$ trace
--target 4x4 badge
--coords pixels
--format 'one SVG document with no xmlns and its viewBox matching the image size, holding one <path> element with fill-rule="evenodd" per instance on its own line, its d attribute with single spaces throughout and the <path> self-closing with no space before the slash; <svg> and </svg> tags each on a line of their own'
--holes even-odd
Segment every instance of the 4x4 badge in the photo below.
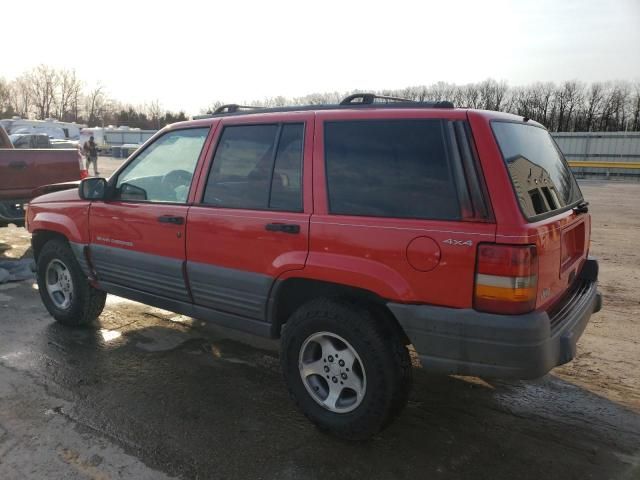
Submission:
<svg viewBox="0 0 640 480">
<path fill-rule="evenodd" d="M 448 239 L 443 241 L 443 243 L 448 244 L 454 246 L 462 246 L 471 247 L 474 243 L 470 240 L 465 241 L 452 239 Z"/>
</svg>

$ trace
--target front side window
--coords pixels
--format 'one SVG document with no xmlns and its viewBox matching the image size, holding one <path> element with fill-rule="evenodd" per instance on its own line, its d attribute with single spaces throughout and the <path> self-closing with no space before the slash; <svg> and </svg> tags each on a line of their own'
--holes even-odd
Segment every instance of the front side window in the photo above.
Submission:
<svg viewBox="0 0 640 480">
<path fill-rule="evenodd" d="M 442 121 L 427 119 L 394 120 L 338 121 L 325 123 L 325 156 L 330 213 L 336 214 L 385 217 L 452 220 L 461 218 L 456 188 L 449 163 L 444 137 Z"/>
<path fill-rule="evenodd" d="M 219 207 L 264 210 L 298 211 L 302 209 L 301 190 L 301 180 L 304 125 L 300 124 L 274 124 L 231 126 L 225 127 L 218 144 L 204 194 L 203 203 Z"/>
<path fill-rule="evenodd" d="M 116 198 L 121 200 L 159 202 L 180 203 L 186 202 L 194 171 L 208 132 L 208 128 L 189 129 L 172 131 L 159 138 L 138 155 L 119 175 L 116 185 Z"/>
</svg>

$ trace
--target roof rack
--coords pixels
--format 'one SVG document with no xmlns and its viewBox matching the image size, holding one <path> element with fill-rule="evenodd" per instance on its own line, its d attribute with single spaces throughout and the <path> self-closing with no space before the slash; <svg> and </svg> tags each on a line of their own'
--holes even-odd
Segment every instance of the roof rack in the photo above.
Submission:
<svg viewBox="0 0 640 480">
<path fill-rule="evenodd" d="M 417 103 L 414 101 L 409 99 L 397 97 L 389 96 L 376 95 L 371 93 L 355 93 L 344 98 L 340 103 L 340 105 L 373 104 L 377 100 L 383 100 L 386 102 L 379 102 L 379 103 L 402 102 L 408 102 Z"/>
<path fill-rule="evenodd" d="M 213 115 L 214 114 L 236 113 L 241 111 L 261 109 L 265 107 L 254 106 L 250 106 L 235 104 L 226 104 L 218 107 L 213 111 Z"/>
<path fill-rule="evenodd" d="M 381 108 L 454 108 L 454 104 L 449 101 L 423 102 L 397 97 L 376 95 L 372 93 L 357 93 L 348 96 L 342 100 L 339 104 L 323 104 L 296 106 L 276 107 L 269 107 L 247 106 L 235 104 L 231 104 L 223 105 L 217 108 L 211 113 L 191 117 L 195 120 L 230 115 L 242 115 L 254 113 L 269 113 L 323 110 Z"/>
</svg>

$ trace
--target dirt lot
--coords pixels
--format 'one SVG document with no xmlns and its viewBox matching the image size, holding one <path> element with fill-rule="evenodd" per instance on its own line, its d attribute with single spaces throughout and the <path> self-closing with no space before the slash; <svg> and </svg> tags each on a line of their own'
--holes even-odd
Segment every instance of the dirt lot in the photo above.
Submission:
<svg viewBox="0 0 640 480">
<path fill-rule="evenodd" d="M 32 281 L 0 285 L 0 479 L 216 478 L 405 479 L 415 478 L 534 479 L 640 479 L 640 289 L 640 184 L 588 182 L 582 184 L 594 217 L 592 253 L 601 259 L 601 289 L 605 296 L 604 310 L 593 318 L 579 344 L 578 359 L 537 381 L 499 382 L 469 378 L 435 377 L 416 369 L 415 387 L 408 408 L 394 425 L 371 441 L 363 444 L 344 443 L 319 433 L 291 406 L 280 377 L 276 343 L 201 324 L 188 318 L 110 296 L 98 330 L 69 330 L 54 323 L 43 308 Z M 4 256 L 16 258 L 27 253 L 29 236 L 23 228 L 0 229 L 0 241 L 10 245 Z"/>
<path fill-rule="evenodd" d="M 594 183 L 583 184 L 583 192 L 590 203 L 590 211 L 593 216 L 591 253 L 600 259 L 600 278 L 601 290 L 604 296 L 604 307 L 601 313 L 593 318 L 580 343 L 579 357 L 573 362 L 554 371 L 555 375 L 639 412 L 640 408 L 640 184 Z"/>
</svg>

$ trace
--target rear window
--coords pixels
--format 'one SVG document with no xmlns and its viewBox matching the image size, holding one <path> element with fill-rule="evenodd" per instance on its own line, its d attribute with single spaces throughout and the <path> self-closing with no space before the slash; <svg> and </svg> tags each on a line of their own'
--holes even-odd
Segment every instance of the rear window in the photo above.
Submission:
<svg viewBox="0 0 640 480">
<path fill-rule="evenodd" d="M 523 213 L 529 220 L 563 210 L 582 200 L 583 196 L 571 171 L 562 154 L 546 130 L 536 126 L 517 123 L 493 121 L 492 127 L 506 164 Z"/>
<path fill-rule="evenodd" d="M 460 213 L 456 189 L 447 155 L 442 120 L 381 120 L 325 122 L 325 154 L 330 213 L 335 214 L 405 218 L 458 220 Z"/>
</svg>

